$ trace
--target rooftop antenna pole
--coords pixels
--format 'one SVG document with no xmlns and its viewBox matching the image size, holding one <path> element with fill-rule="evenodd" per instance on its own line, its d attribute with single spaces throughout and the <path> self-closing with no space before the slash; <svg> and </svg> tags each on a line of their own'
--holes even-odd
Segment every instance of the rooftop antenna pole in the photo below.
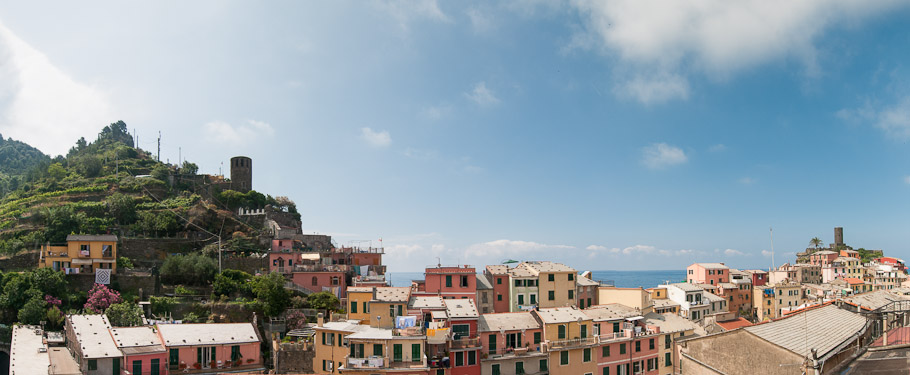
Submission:
<svg viewBox="0 0 910 375">
<path fill-rule="evenodd" d="M 771 252 L 771 271 L 773 271 L 775 266 L 774 255 L 773 236 L 773 227 L 769 227 L 770 232 Z"/>
<path fill-rule="evenodd" d="M 159 131 L 158 144 L 158 148 L 157 161 L 160 162 L 161 143 L 161 131 Z"/>
</svg>

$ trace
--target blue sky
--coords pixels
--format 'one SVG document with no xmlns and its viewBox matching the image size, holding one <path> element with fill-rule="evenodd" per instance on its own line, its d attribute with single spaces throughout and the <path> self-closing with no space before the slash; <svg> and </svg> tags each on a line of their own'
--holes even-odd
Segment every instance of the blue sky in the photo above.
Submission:
<svg viewBox="0 0 910 375">
<path fill-rule="evenodd" d="M 105 124 L 121 119 L 138 132 L 142 148 L 154 149 L 158 130 L 163 133 L 162 158 L 176 161 L 179 153 L 212 174 L 234 154 L 253 157 L 255 190 L 291 197 L 301 207 L 305 231 L 332 234 L 339 244 L 383 238 L 391 271 L 415 271 L 435 262 L 483 265 L 509 259 L 550 259 L 582 269 L 673 269 L 698 261 L 720 261 L 743 268 L 770 267 L 768 226 L 773 226 L 777 264 L 790 259 L 816 235 L 831 243 L 833 227 L 844 226 L 847 243 L 905 257 L 910 187 L 910 77 L 909 5 L 898 2 L 811 1 L 669 2 L 624 0 L 598 2 L 576 1 L 437 2 L 433 1 L 309 2 L 163 1 L 146 4 L 114 2 L 25 2 L 0 4 L 0 134 L 28 142 L 51 154 L 64 153 L 79 136 L 92 137 Z"/>
</svg>

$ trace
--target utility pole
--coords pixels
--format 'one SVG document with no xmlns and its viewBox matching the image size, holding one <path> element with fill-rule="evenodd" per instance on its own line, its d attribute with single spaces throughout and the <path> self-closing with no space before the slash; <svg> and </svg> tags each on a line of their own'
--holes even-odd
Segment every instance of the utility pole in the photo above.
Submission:
<svg viewBox="0 0 910 375">
<path fill-rule="evenodd" d="M 157 161 L 160 162 L 161 144 L 161 131 L 159 131 L 158 144 L 158 150 L 157 157 Z"/>
<path fill-rule="evenodd" d="M 771 252 L 771 267 L 770 271 L 773 271 L 775 266 L 774 255 L 773 236 L 773 227 L 769 227 L 770 232 Z"/>
</svg>

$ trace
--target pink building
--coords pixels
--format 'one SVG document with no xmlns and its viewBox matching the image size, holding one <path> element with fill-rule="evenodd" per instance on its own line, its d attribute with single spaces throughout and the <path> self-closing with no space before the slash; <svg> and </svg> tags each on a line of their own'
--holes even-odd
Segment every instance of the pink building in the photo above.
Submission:
<svg viewBox="0 0 910 375">
<path fill-rule="evenodd" d="M 425 272 L 425 290 L 420 294 L 433 295 L 438 295 L 444 299 L 470 299 L 473 301 L 476 297 L 476 279 L 474 267 L 465 265 L 466 266 L 441 266 L 433 268 L 427 268 Z"/>
<path fill-rule="evenodd" d="M 747 270 L 746 272 L 751 275 L 752 283 L 753 288 L 766 285 L 769 281 L 769 277 L 768 272 L 760 270 Z"/>
<path fill-rule="evenodd" d="M 691 283 L 715 285 L 722 283 L 730 283 L 730 269 L 722 263 L 695 263 L 687 267 L 687 282 Z"/>
<path fill-rule="evenodd" d="M 212 373 L 219 372 L 261 371 L 265 370 L 260 353 L 260 338 L 254 325 L 250 323 L 204 323 L 200 324 L 162 324 L 156 325 L 158 332 L 159 339 L 168 350 L 168 366 L 171 373 L 186 372 L 196 373 L 210 369 Z"/>
<path fill-rule="evenodd" d="M 506 374 L 508 370 L 520 368 L 528 373 L 536 373 L 535 369 L 540 369 L 542 360 L 546 364 L 548 354 L 540 350 L 543 335 L 541 326 L 531 312 L 515 312 L 513 313 L 500 313 L 482 314 L 478 321 L 478 328 L 480 340 L 483 347 L 482 373 L 487 374 L 495 373 L 495 369 L 503 369 Z"/>
<path fill-rule="evenodd" d="M 809 263 L 814 265 L 825 266 L 829 266 L 839 255 L 837 252 L 825 250 L 821 250 L 813 253 L 809 255 Z"/>
<path fill-rule="evenodd" d="M 292 277 L 292 282 L 298 286 L 314 292 L 319 292 L 325 290 L 330 290 L 334 294 L 340 298 L 345 297 L 345 292 L 347 288 L 347 284 L 345 278 L 345 273 L 338 271 L 329 271 L 325 272 L 293 272 Z"/>
<path fill-rule="evenodd" d="M 146 374 L 168 374 L 168 352 L 153 328 L 149 326 L 111 328 L 110 333 L 116 344 L 123 354 L 123 369 L 137 375 Z"/>
<path fill-rule="evenodd" d="M 504 265 L 487 265 L 484 271 L 484 276 L 488 278 L 493 287 L 493 312 L 509 312 L 511 304 L 510 295 L 511 297 L 510 289 L 511 281 L 508 266 Z"/>
<path fill-rule="evenodd" d="M 479 316 L 473 298 L 459 299 L 444 299 L 443 301 L 446 307 L 447 325 L 452 331 L 452 339 L 449 343 L 449 350 L 451 357 L 451 368 L 449 374 L 454 375 L 481 375 L 481 353 L 482 347 L 478 333 L 478 320 Z M 473 267 L 472 272 L 473 279 Z"/>
</svg>

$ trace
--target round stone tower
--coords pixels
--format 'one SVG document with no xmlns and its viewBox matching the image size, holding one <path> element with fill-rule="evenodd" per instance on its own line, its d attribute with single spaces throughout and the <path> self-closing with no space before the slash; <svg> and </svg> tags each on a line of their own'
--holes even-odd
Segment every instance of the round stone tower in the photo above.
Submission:
<svg viewBox="0 0 910 375">
<path fill-rule="evenodd" d="M 251 158 L 243 156 L 237 156 L 232 158 L 231 159 L 231 168 L 230 170 L 232 190 L 245 193 L 250 191 L 252 188 L 252 163 Z"/>
</svg>

